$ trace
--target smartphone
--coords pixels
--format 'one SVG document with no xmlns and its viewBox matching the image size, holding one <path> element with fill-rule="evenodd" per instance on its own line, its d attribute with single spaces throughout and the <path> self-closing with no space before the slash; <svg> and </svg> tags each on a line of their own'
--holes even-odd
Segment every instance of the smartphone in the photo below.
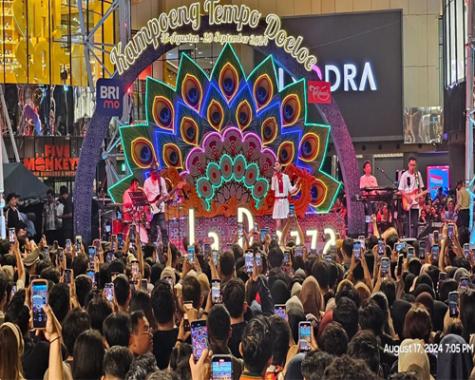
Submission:
<svg viewBox="0 0 475 380">
<path fill-rule="evenodd" d="M 324 260 L 330 263 L 333 261 L 333 258 L 331 254 L 327 254 L 325 255 L 324 256 Z"/>
<path fill-rule="evenodd" d="M 232 380 L 233 376 L 232 365 L 232 359 L 230 355 L 213 355 L 211 361 L 211 380 Z"/>
<path fill-rule="evenodd" d="M 262 267 L 262 254 L 259 252 L 257 252 L 254 257 L 254 260 L 256 267 Z"/>
<path fill-rule="evenodd" d="M 267 233 L 267 229 L 265 228 L 261 228 L 260 231 L 260 241 L 263 242 L 265 241 L 265 238 Z"/>
<path fill-rule="evenodd" d="M 245 266 L 246 273 L 250 274 L 251 273 L 253 272 L 254 263 L 254 259 L 253 252 L 251 251 L 247 251 L 244 256 Z"/>
<path fill-rule="evenodd" d="M 470 283 L 470 279 L 467 277 L 461 277 L 459 281 L 459 288 L 462 289 L 466 289 L 468 288 Z"/>
<path fill-rule="evenodd" d="M 124 245 L 124 238 L 122 233 L 118 233 L 120 234 L 117 234 L 117 237 L 118 249 L 122 249 Z"/>
<path fill-rule="evenodd" d="M 71 282 L 72 277 L 72 273 L 71 269 L 65 269 L 64 272 L 64 283 L 69 285 Z"/>
<path fill-rule="evenodd" d="M 211 252 L 211 245 L 208 243 L 204 243 L 203 248 L 203 253 L 205 257 L 209 257 L 209 256 Z"/>
<path fill-rule="evenodd" d="M 8 229 L 9 235 L 8 234 L 9 238 L 9 242 L 11 243 L 14 243 L 15 241 L 15 228 L 10 228 Z"/>
<path fill-rule="evenodd" d="M 289 204 L 289 217 L 294 217 L 295 215 L 295 208 L 294 204 Z"/>
<path fill-rule="evenodd" d="M 219 261 L 219 251 L 215 250 L 214 250 L 212 252 L 212 259 L 215 266 L 217 266 Z"/>
<path fill-rule="evenodd" d="M 79 251 L 81 250 L 82 242 L 82 237 L 80 235 L 76 235 L 75 240 L 76 251 L 80 252 Z"/>
<path fill-rule="evenodd" d="M 14 285 L 12 285 L 10 293 L 10 300 L 11 300 L 17 291 L 17 287 L 15 283 Z"/>
<path fill-rule="evenodd" d="M 189 245 L 187 249 L 187 258 L 189 263 L 192 264 L 194 263 L 195 255 L 195 249 L 194 245 Z"/>
<path fill-rule="evenodd" d="M 420 242 L 418 250 L 418 256 L 420 260 L 424 260 L 425 258 L 425 245 L 420 244 L 423 242 Z"/>
<path fill-rule="evenodd" d="M 91 280 L 94 285 L 95 283 L 95 274 L 94 270 L 88 270 L 86 273 L 87 275 Z"/>
<path fill-rule="evenodd" d="M 131 270 L 132 278 L 136 279 L 139 273 L 139 268 L 138 261 L 133 261 L 131 264 Z"/>
<path fill-rule="evenodd" d="M 382 257 L 381 260 L 381 274 L 383 277 L 388 275 L 390 268 L 390 259 L 387 257 Z"/>
<path fill-rule="evenodd" d="M 434 261 L 438 260 L 439 256 L 440 249 L 439 245 L 435 244 L 431 247 L 431 252 L 433 262 Z"/>
<path fill-rule="evenodd" d="M 448 296 L 449 312 L 450 317 L 457 317 L 458 315 L 458 291 L 451 291 Z"/>
<path fill-rule="evenodd" d="M 284 304 L 277 304 L 275 305 L 274 306 L 274 313 L 278 316 L 285 320 L 287 320 L 286 307 L 286 305 Z"/>
<path fill-rule="evenodd" d="M 109 302 L 113 302 L 114 294 L 114 287 L 113 283 L 106 283 L 104 286 L 104 296 Z"/>
<path fill-rule="evenodd" d="M 299 351 L 302 352 L 306 352 L 311 350 L 311 331 L 312 327 L 311 322 L 307 321 L 300 321 L 299 324 L 298 334 L 299 342 Z"/>
<path fill-rule="evenodd" d="M 378 249 L 378 255 L 380 255 L 381 256 L 385 254 L 385 244 L 384 240 L 380 240 L 382 239 L 378 240 L 378 246 L 377 251 Z"/>
<path fill-rule="evenodd" d="M 135 242 L 136 236 L 136 228 L 135 224 L 131 224 L 129 227 L 129 241 L 131 242 Z"/>
<path fill-rule="evenodd" d="M 202 353 L 208 346 L 208 342 L 207 325 L 205 320 L 199 320 L 191 322 L 191 336 L 193 356 L 196 363 L 201 357 Z"/>
<path fill-rule="evenodd" d="M 398 242 L 394 244 L 394 250 L 399 254 L 405 247 L 405 243 L 403 242 Z"/>
<path fill-rule="evenodd" d="M 463 253 L 465 258 L 468 259 L 470 258 L 470 245 L 467 243 L 466 242 L 463 246 Z"/>
<path fill-rule="evenodd" d="M 147 292 L 148 290 L 148 283 L 147 279 L 142 279 L 141 282 L 141 289 Z"/>
<path fill-rule="evenodd" d="M 415 248 L 411 246 L 409 248 L 408 246 L 407 253 L 407 258 L 408 260 L 414 257 L 415 255 Z"/>
<path fill-rule="evenodd" d="M 354 241 L 353 246 L 353 256 L 354 256 L 356 260 L 360 260 L 361 252 L 361 241 L 357 240 L 358 241 Z"/>
<path fill-rule="evenodd" d="M 111 226 L 110 224 L 106 224 L 105 227 L 105 231 L 106 233 L 110 233 L 111 231 Z"/>
<path fill-rule="evenodd" d="M 455 233 L 455 227 L 453 223 L 449 223 L 447 227 L 448 238 L 451 240 L 453 240 Z"/>
<path fill-rule="evenodd" d="M 97 251 L 97 248 L 94 246 L 89 246 L 88 249 L 89 262 L 93 264 L 94 263 L 94 259 L 96 255 Z"/>
<path fill-rule="evenodd" d="M 113 261 L 115 256 L 114 257 L 114 252 L 112 251 L 108 251 L 106 255 L 106 262 L 108 262 L 109 263 Z"/>
<path fill-rule="evenodd" d="M 295 249 L 294 253 L 295 257 L 303 257 L 303 251 L 304 247 L 302 246 L 296 246 Z"/>
<path fill-rule="evenodd" d="M 69 250 L 70 252 L 72 245 L 71 239 L 66 239 L 65 244 L 65 248 L 68 252 Z"/>
<path fill-rule="evenodd" d="M 31 286 L 31 301 L 33 317 L 33 328 L 38 329 L 44 329 L 46 326 L 46 314 L 42 308 L 47 304 L 48 290 L 48 284 L 47 280 L 41 279 L 37 279 L 32 281 Z"/>
<path fill-rule="evenodd" d="M 254 232 L 257 233 L 259 231 L 258 224 L 257 222 L 254 222 Z"/>
<path fill-rule="evenodd" d="M 221 290 L 221 281 L 219 280 L 212 280 L 211 285 L 211 294 L 212 302 L 213 304 L 217 304 L 222 303 Z"/>
<path fill-rule="evenodd" d="M 397 267 L 397 275 L 400 276 L 402 272 L 403 266 L 403 262 L 404 256 L 403 254 L 399 254 L 398 256 Z"/>
<path fill-rule="evenodd" d="M 283 266 L 288 265 L 288 264 L 290 260 L 290 254 L 288 250 L 285 250 L 283 253 Z"/>
<path fill-rule="evenodd" d="M 433 244 L 436 245 L 439 243 L 439 232 L 438 230 L 434 230 L 433 233 Z"/>
</svg>

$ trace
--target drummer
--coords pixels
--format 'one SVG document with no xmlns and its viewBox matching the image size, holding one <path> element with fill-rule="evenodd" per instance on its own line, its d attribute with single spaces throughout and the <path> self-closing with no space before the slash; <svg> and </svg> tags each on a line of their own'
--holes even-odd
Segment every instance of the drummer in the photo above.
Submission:
<svg viewBox="0 0 475 380">
<path fill-rule="evenodd" d="M 122 215 L 125 231 L 123 232 L 128 232 L 130 224 L 135 224 L 138 232 L 139 231 L 142 243 L 148 243 L 148 235 L 146 225 L 147 220 L 143 220 L 142 216 L 146 214 L 141 210 L 134 210 L 134 208 L 130 193 L 140 192 L 143 191 L 139 186 L 139 182 L 136 178 L 132 178 L 129 188 L 125 190 L 123 194 L 122 207 L 123 217 Z"/>
</svg>

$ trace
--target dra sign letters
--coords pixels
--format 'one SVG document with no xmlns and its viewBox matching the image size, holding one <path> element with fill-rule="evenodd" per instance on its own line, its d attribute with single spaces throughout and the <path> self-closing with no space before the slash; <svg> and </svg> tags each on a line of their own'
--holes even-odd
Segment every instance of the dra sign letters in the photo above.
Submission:
<svg viewBox="0 0 475 380">
<path fill-rule="evenodd" d="M 122 116 L 123 108 L 123 98 L 124 94 L 119 81 L 115 79 L 106 79 L 102 78 L 98 80 L 96 86 L 96 104 L 97 110 L 101 115 L 110 116 Z"/>
</svg>

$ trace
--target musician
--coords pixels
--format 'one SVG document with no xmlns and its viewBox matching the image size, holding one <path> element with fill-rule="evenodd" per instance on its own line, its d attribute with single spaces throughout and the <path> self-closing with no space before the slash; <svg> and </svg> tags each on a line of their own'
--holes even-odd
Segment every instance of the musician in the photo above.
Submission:
<svg viewBox="0 0 475 380">
<path fill-rule="evenodd" d="M 372 167 L 370 161 L 365 161 L 363 164 L 363 169 L 364 175 L 360 177 L 360 189 L 370 188 L 374 188 L 378 187 L 378 183 L 376 178 L 372 174 Z"/>
<path fill-rule="evenodd" d="M 165 215 L 165 202 L 169 197 L 166 185 L 165 179 L 161 176 L 157 167 L 153 165 L 150 176 L 144 181 L 144 191 L 149 202 L 156 205 L 158 209 L 156 213 L 154 214 L 150 223 L 150 241 L 153 243 L 157 241 L 158 233 L 158 227 L 160 228 L 163 246 L 167 246 L 168 242 L 168 233 Z"/>
<path fill-rule="evenodd" d="M 282 225 L 287 221 L 289 214 L 289 202 L 288 198 L 289 194 L 295 193 L 297 189 L 297 186 L 292 186 L 290 179 L 288 175 L 282 172 L 282 165 L 277 160 L 274 165 L 274 174 L 272 178 L 271 186 L 271 190 L 274 191 L 275 198 L 274 200 L 273 213 L 272 217 L 276 222 L 276 231 L 281 229 Z"/>
<path fill-rule="evenodd" d="M 463 180 L 462 180 L 457 183 L 456 192 L 457 204 L 456 202 L 455 210 L 457 213 L 457 225 L 459 228 L 463 226 L 467 228 L 469 227 L 469 221 L 470 199 L 470 195 L 467 189 Z"/>
<path fill-rule="evenodd" d="M 398 189 L 400 192 L 402 197 L 408 201 L 410 205 L 410 210 L 406 211 L 402 210 L 403 222 L 403 229 L 406 237 L 417 238 L 417 232 L 419 216 L 419 200 L 415 197 L 421 190 L 424 186 L 421 174 L 416 167 L 417 165 L 415 157 L 410 157 L 408 161 L 408 169 L 400 177 Z"/>
<path fill-rule="evenodd" d="M 128 187 L 123 194 L 122 203 L 122 220 L 124 224 L 124 228 L 127 228 L 127 233 L 131 224 L 136 224 L 136 230 L 140 237 L 141 242 L 145 244 L 148 243 L 148 239 L 146 225 L 146 218 L 149 214 L 145 215 L 142 208 L 136 209 L 134 214 L 134 205 L 130 195 L 131 193 L 144 192 L 139 186 L 139 181 L 135 178 L 133 178 L 130 183 L 129 189 Z"/>
<path fill-rule="evenodd" d="M 132 215 L 133 203 L 130 194 L 139 191 L 139 181 L 135 178 L 133 178 L 130 183 L 130 184 L 129 188 L 124 191 L 123 196 L 122 204 L 123 217 L 122 215 L 123 221 L 128 223 L 132 222 Z"/>
</svg>

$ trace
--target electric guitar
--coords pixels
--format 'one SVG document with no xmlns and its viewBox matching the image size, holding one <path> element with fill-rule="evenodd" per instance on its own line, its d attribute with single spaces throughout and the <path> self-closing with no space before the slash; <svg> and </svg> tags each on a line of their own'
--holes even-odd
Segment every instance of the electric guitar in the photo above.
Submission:
<svg viewBox="0 0 475 380">
<path fill-rule="evenodd" d="M 159 194 L 154 200 L 150 202 L 150 210 L 152 214 L 153 215 L 158 214 L 160 211 L 160 206 L 163 202 L 167 202 L 177 190 L 182 190 L 186 183 L 185 181 L 180 181 L 169 193 L 165 195 Z"/>
<path fill-rule="evenodd" d="M 402 195 L 402 207 L 404 211 L 408 211 L 410 210 L 413 203 L 413 202 L 426 195 L 430 190 L 430 189 L 424 190 L 426 191 L 419 192 L 419 189 L 416 189 L 410 192 L 403 192 Z"/>
</svg>

